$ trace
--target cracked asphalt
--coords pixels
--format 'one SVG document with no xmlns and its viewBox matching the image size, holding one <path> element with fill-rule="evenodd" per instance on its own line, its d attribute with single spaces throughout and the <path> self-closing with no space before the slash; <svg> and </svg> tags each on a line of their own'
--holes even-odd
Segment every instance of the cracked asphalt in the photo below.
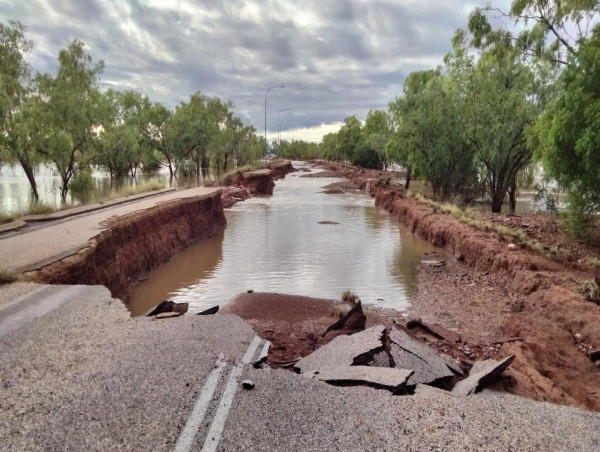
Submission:
<svg viewBox="0 0 600 452">
<path fill-rule="evenodd" d="M 255 335 L 250 326 L 234 315 L 190 316 L 161 320 L 131 317 L 121 301 L 110 297 L 108 290 L 100 286 L 33 286 L 30 296 L 19 294 L 20 302 L 0 305 L 0 450 L 12 451 L 31 450 L 174 450 L 177 441 L 220 354 L 227 363 L 190 449 L 201 449 L 232 369 L 239 364 Z M 292 448 L 303 451 L 426 450 L 600 450 L 600 414 L 488 391 L 469 397 L 456 397 L 435 388 L 420 387 L 414 396 L 394 396 L 386 391 L 359 387 L 335 387 L 319 381 L 302 378 L 287 370 L 257 369 L 245 365 L 239 380 L 250 378 L 256 387 L 248 392 L 238 385 L 216 450 L 224 451 L 278 451 Z"/>
</svg>

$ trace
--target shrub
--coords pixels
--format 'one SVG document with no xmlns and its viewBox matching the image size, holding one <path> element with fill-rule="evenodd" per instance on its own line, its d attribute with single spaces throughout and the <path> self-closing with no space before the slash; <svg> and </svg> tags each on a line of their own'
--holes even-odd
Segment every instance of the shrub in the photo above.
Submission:
<svg viewBox="0 0 600 452">
<path fill-rule="evenodd" d="M 3 285 L 15 282 L 17 280 L 17 276 L 11 271 L 3 269 L 0 269 L 0 285 Z"/>
<path fill-rule="evenodd" d="M 83 169 L 78 171 L 77 175 L 74 177 L 70 184 L 71 191 L 79 192 L 92 189 L 93 187 L 93 181 L 92 177 L 91 170 L 87 169 Z"/>
<path fill-rule="evenodd" d="M 345 290 L 342 294 L 342 301 L 352 303 L 350 304 L 355 304 L 360 300 L 357 294 L 349 290 Z"/>
</svg>

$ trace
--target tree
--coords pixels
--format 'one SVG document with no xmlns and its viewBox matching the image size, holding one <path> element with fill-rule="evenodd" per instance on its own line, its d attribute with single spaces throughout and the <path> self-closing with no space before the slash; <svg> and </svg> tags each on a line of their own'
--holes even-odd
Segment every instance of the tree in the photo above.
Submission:
<svg viewBox="0 0 600 452">
<path fill-rule="evenodd" d="M 98 77 L 102 73 L 104 65 L 102 61 L 92 64 L 92 57 L 85 52 L 84 43 L 75 39 L 68 48 L 60 51 L 58 58 L 59 66 L 55 77 L 48 75 L 38 76 L 37 81 L 42 99 L 44 99 L 43 110 L 40 119 L 44 125 L 43 136 L 44 141 L 38 151 L 55 164 L 61 178 L 61 199 L 65 202 L 70 181 L 76 170 L 76 160 L 78 153 L 83 153 L 90 144 L 95 134 L 94 130 L 100 123 L 98 115 L 98 104 L 100 100 L 100 94 L 97 87 Z"/>
<path fill-rule="evenodd" d="M 381 169 L 385 168 L 386 164 L 386 146 L 391 137 L 392 133 L 391 119 L 387 112 L 380 110 L 375 110 L 368 113 L 363 130 L 363 134 L 366 138 L 366 144 L 372 151 L 376 152 L 379 162 L 376 166 Z"/>
<path fill-rule="evenodd" d="M 527 130 L 533 123 L 538 113 L 533 100 L 535 87 L 533 73 L 521 60 L 522 52 L 508 40 L 500 40 L 483 52 L 475 65 L 468 53 L 468 46 L 465 31 L 459 30 L 453 39 L 454 53 L 446 57 L 447 64 L 450 69 L 450 75 L 458 85 L 464 85 L 463 90 L 467 100 L 463 114 L 467 139 L 476 151 L 476 158 L 485 168 L 485 176 L 491 201 L 492 212 L 500 212 L 507 193 L 511 193 L 511 207 L 514 211 L 517 174 L 530 164 L 533 152 L 527 143 Z"/>
<path fill-rule="evenodd" d="M 567 66 L 569 57 L 576 55 L 579 43 L 589 35 L 590 26 L 597 22 L 600 11 L 600 3 L 596 0 L 513 0 L 509 12 L 503 11 L 499 8 L 489 6 L 483 9 L 477 8 L 470 18 L 469 27 L 474 33 L 476 47 L 483 48 L 502 40 L 520 49 L 523 54 L 536 60 L 545 60 L 558 65 Z M 509 17 L 517 24 L 523 26 L 522 31 L 516 35 L 500 29 L 493 31 L 487 19 L 487 15 Z"/>
<path fill-rule="evenodd" d="M 33 42 L 25 38 L 26 28 L 19 22 L 10 21 L 8 26 L 0 23 L 0 148 L 6 156 L 9 161 L 18 161 L 23 169 L 28 180 L 35 200 L 39 199 L 35 177 L 35 168 L 39 160 L 36 148 L 39 138 L 37 134 L 39 130 L 36 117 L 39 110 L 37 100 L 32 98 L 33 90 L 31 75 L 31 70 L 24 58 L 27 53 L 33 49 Z"/>
<path fill-rule="evenodd" d="M 344 124 L 337 133 L 336 153 L 343 159 L 351 160 L 357 146 L 361 138 L 361 131 L 362 127 L 360 122 L 354 114 L 353 116 L 348 117 L 344 120 Z"/>
<path fill-rule="evenodd" d="M 551 106 L 542 115 L 535 128 L 538 147 L 537 152 L 541 158 L 548 175 L 556 179 L 562 187 L 568 190 L 570 205 L 570 228 L 577 236 L 585 238 L 591 219 L 600 209 L 600 67 L 600 26 L 596 26 L 590 38 L 580 43 L 580 48 L 576 55 L 572 56 L 559 81 L 561 93 Z"/>
<path fill-rule="evenodd" d="M 473 148 L 469 143 L 466 136 L 465 124 L 462 118 L 465 105 L 464 100 L 457 87 L 452 80 L 442 75 L 441 69 L 410 73 L 405 82 L 403 95 L 390 103 L 389 109 L 397 129 L 395 139 L 397 143 L 401 143 L 406 154 L 406 163 L 431 184 L 434 196 L 439 199 L 445 199 L 453 195 L 464 193 L 472 187 L 476 179 Z"/>
</svg>

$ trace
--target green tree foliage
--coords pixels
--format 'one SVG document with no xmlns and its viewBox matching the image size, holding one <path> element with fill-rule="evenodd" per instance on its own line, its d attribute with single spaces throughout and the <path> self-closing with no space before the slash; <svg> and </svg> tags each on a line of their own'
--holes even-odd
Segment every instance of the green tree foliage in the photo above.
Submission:
<svg viewBox="0 0 600 452">
<path fill-rule="evenodd" d="M 361 149 L 368 149 L 367 154 L 360 152 L 364 157 L 354 160 L 364 160 L 365 156 L 370 161 L 370 165 L 367 167 L 381 169 L 385 168 L 387 163 L 386 156 L 386 146 L 392 135 L 392 122 L 390 117 L 386 111 L 380 110 L 376 110 L 368 112 L 363 130 L 363 137 L 365 142 Z M 377 161 L 372 157 L 372 153 L 376 153 Z"/>
<path fill-rule="evenodd" d="M 462 119 L 464 112 L 464 101 L 452 80 L 442 75 L 441 69 L 411 73 L 405 81 L 403 95 L 390 103 L 389 109 L 396 126 L 396 143 L 403 142 L 402 152 L 406 154 L 405 161 L 421 176 L 430 183 L 435 197 L 441 199 L 445 199 L 456 194 L 463 193 L 472 187 L 476 176 L 473 149 L 468 142 L 465 129 L 466 125 Z"/>
<path fill-rule="evenodd" d="M 8 26 L 0 23 L 0 149 L 5 161 L 12 162 L 17 161 L 22 167 L 31 186 L 32 191 L 35 201 L 39 199 L 35 177 L 35 167 L 39 161 L 39 157 L 36 151 L 39 135 L 39 128 L 37 124 L 36 113 L 38 109 L 38 102 L 30 98 L 33 89 L 31 77 L 31 69 L 25 61 L 25 55 L 33 49 L 33 42 L 25 38 L 26 28 L 19 22 L 10 22 Z"/>
<path fill-rule="evenodd" d="M 59 65 L 56 77 L 48 75 L 39 76 L 37 81 L 43 104 L 40 119 L 44 126 L 42 144 L 37 150 L 54 164 L 61 178 L 61 197 L 65 202 L 70 180 L 76 172 L 77 156 L 85 152 L 95 135 L 95 128 L 100 125 L 99 110 L 100 94 L 97 87 L 98 77 L 104 69 L 103 61 L 93 64 L 92 57 L 85 52 L 83 42 L 75 39 L 67 49 L 60 51 L 58 59 Z"/>
<path fill-rule="evenodd" d="M 587 233 L 592 217 L 600 208 L 600 27 L 596 26 L 590 38 L 581 42 L 577 54 L 571 57 L 568 65 L 560 77 L 560 95 L 544 113 L 536 125 L 538 152 L 549 175 L 557 180 L 569 193 L 569 213 L 568 226 L 578 236 L 584 238 Z"/>
<path fill-rule="evenodd" d="M 340 156 L 342 160 L 351 160 L 354 154 L 356 148 L 361 138 L 361 133 L 362 125 L 355 115 L 348 117 L 344 120 L 344 124 L 337 133 L 336 148 L 336 154 Z"/>
</svg>

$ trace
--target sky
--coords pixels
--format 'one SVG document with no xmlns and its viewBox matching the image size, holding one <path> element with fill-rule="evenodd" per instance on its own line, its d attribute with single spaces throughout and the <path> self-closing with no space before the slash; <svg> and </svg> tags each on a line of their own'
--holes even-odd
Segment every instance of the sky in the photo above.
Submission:
<svg viewBox="0 0 600 452">
<path fill-rule="evenodd" d="M 444 55 L 451 50 L 450 40 L 456 29 L 466 27 L 469 12 L 489 1 L 433 0 L 195 0 L 0 0 L 0 21 L 18 20 L 28 27 L 27 36 L 37 46 L 27 59 L 36 71 L 55 73 L 58 53 L 78 37 L 94 60 L 104 60 L 105 70 L 101 77 L 102 86 L 121 90 L 133 89 L 147 95 L 153 101 L 173 107 L 196 91 L 233 102 L 237 114 L 247 124 L 253 124 L 259 133 L 265 134 L 265 93 L 270 86 L 286 86 L 269 90 L 267 101 L 267 125 L 269 142 L 278 134 L 278 121 L 284 139 L 301 139 L 318 142 L 324 134 L 337 130 L 345 118 L 354 114 L 363 121 L 370 109 L 386 109 L 389 102 L 402 93 L 402 84 L 409 73 L 442 65 Z M 493 5 L 508 9 L 509 0 L 496 0 Z"/>
</svg>

